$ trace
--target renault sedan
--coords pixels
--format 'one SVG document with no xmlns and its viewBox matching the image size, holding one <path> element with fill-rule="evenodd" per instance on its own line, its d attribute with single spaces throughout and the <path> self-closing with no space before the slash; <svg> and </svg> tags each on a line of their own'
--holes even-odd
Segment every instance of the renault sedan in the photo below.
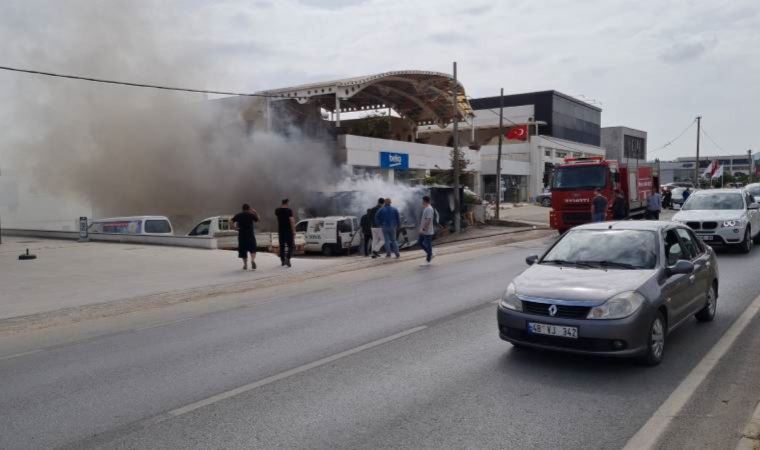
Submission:
<svg viewBox="0 0 760 450">
<path fill-rule="evenodd" d="M 500 337 L 518 347 L 529 347 L 577 353 L 636 358 L 648 365 L 658 365 L 664 356 L 668 334 L 693 316 L 700 322 L 710 322 L 715 317 L 718 297 L 718 266 L 714 252 L 697 238 L 690 228 L 670 222 L 644 221 L 627 221 L 590 224 L 574 228 L 566 233 L 541 256 L 530 256 L 525 261 L 531 266 L 509 284 L 499 304 L 497 316 Z"/>
</svg>

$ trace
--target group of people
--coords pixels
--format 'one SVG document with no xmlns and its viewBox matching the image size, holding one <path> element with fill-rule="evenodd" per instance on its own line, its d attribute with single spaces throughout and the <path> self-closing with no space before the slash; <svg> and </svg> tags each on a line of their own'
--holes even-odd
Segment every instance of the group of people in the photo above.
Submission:
<svg viewBox="0 0 760 450">
<path fill-rule="evenodd" d="M 645 218 L 648 220 L 658 220 L 664 204 L 671 199 L 664 199 L 662 195 L 657 191 L 653 191 L 647 198 L 646 203 Z M 592 222 L 604 222 L 607 216 L 608 202 L 607 198 L 602 195 L 601 190 L 597 187 L 592 202 Z M 612 206 L 612 220 L 626 220 L 629 216 L 628 203 L 625 198 L 623 191 L 616 188 L 614 192 L 615 196 Z"/>
<path fill-rule="evenodd" d="M 251 264 L 250 269 L 255 271 L 257 267 L 255 262 L 257 247 L 255 236 L 255 223 L 259 221 L 259 214 L 246 203 L 242 205 L 242 211 L 234 216 L 231 220 L 233 227 L 238 230 L 238 257 L 243 260 L 243 270 L 248 270 L 248 256 L 250 253 Z M 276 208 L 274 213 L 277 219 L 278 226 L 279 252 L 282 267 L 292 267 L 291 260 L 295 247 L 295 218 L 289 206 L 289 199 L 283 199 L 280 206 Z"/>
<path fill-rule="evenodd" d="M 385 250 L 386 258 L 391 258 L 392 253 L 398 259 L 400 255 L 397 237 L 401 227 L 401 221 L 398 209 L 392 206 L 391 198 L 379 198 L 377 204 L 362 217 L 360 223 L 364 239 L 363 243 L 364 255 L 379 258 L 381 249 Z M 255 261 L 257 249 L 255 235 L 255 223 L 259 221 L 259 214 L 246 203 L 242 205 L 242 210 L 231 219 L 232 225 L 238 232 L 238 257 L 243 260 L 243 270 L 248 270 L 248 256 L 250 255 L 250 270 L 257 270 Z M 291 260 L 295 247 L 295 218 L 290 208 L 288 199 L 284 199 L 274 213 L 277 219 L 279 244 L 279 255 L 283 267 L 292 267 Z M 432 246 L 432 239 L 435 233 L 435 213 L 431 205 L 429 196 L 423 196 L 422 201 L 423 208 L 419 232 L 418 244 L 426 253 L 426 265 L 430 264 L 433 257 Z"/>
<path fill-rule="evenodd" d="M 366 214 L 361 217 L 360 224 L 363 235 L 363 251 L 365 256 L 370 256 L 374 259 L 380 257 L 380 251 L 384 249 L 386 258 L 391 258 L 392 253 L 398 260 L 400 256 L 398 238 L 401 226 L 401 221 L 398 209 L 392 206 L 392 200 L 388 198 L 379 198 L 377 203 L 373 208 L 367 209 Z M 429 196 L 423 196 L 422 201 L 423 208 L 420 225 L 418 243 L 426 254 L 426 265 L 430 264 L 433 256 L 432 249 L 432 239 L 435 233 L 435 226 L 434 221 L 435 213 L 431 205 Z"/>
</svg>

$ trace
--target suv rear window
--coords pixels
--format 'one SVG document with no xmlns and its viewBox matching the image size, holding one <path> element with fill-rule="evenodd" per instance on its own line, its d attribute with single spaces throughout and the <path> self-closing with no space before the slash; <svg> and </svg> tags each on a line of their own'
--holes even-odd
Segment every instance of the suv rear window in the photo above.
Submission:
<svg viewBox="0 0 760 450">
<path fill-rule="evenodd" d="M 352 232 L 351 220 L 347 219 L 343 219 L 345 220 L 340 220 L 337 225 L 338 232 L 343 233 L 348 233 Z"/>
</svg>

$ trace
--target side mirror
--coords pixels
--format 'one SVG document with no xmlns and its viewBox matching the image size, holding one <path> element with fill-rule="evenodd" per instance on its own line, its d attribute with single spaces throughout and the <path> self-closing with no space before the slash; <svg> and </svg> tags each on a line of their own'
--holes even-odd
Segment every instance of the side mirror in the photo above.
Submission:
<svg viewBox="0 0 760 450">
<path fill-rule="evenodd" d="M 538 260 L 538 256 L 536 255 L 532 255 L 525 258 L 527 259 L 525 260 L 528 265 L 534 265 Z"/>
<path fill-rule="evenodd" d="M 689 261 L 683 260 L 678 260 L 674 266 L 667 268 L 667 272 L 668 276 L 671 276 L 680 274 L 684 274 L 688 275 L 693 273 L 695 268 L 693 263 Z"/>
<path fill-rule="evenodd" d="M 748 206 L 749 211 L 750 210 L 756 210 L 760 209 L 760 204 L 756 203 L 753 203 Z"/>
</svg>

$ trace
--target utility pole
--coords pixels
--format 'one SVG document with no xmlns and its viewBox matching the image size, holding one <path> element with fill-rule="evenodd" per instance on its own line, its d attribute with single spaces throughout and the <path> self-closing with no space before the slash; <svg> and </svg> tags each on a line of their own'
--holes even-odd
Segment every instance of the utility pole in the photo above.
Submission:
<svg viewBox="0 0 760 450">
<path fill-rule="evenodd" d="M 700 174 L 699 159 L 700 145 L 701 123 L 701 116 L 697 116 L 697 130 L 696 151 L 695 174 L 694 183 L 696 188 L 700 188 Z"/>
<path fill-rule="evenodd" d="M 458 145 L 458 92 L 457 69 L 457 63 L 453 61 L 453 80 L 454 82 L 452 90 L 453 114 L 453 155 L 452 159 L 453 165 L 455 210 L 454 212 L 455 232 L 459 233 L 461 229 L 460 172 L 460 163 Z"/>
<path fill-rule="evenodd" d="M 498 145 L 496 169 L 496 211 L 495 216 L 497 221 L 500 220 L 501 174 L 502 146 L 504 132 L 503 127 L 503 88 L 501 88 L 500 95 L 499 124 L 499 132 Z"/>
</svg>

